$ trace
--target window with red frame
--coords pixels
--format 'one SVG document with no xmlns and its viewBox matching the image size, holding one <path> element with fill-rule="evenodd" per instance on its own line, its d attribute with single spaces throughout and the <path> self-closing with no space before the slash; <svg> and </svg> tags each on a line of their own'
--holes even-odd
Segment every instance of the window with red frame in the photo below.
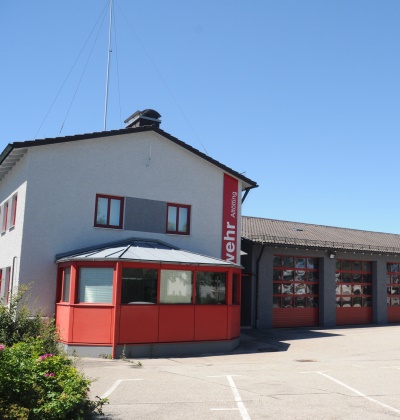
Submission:
<svg viewBox="0 0 400 420">
<path fill-rule="evenodd" d="M 118 229 L 122 229 L 123 224 L 124 197 L 111 196 L 107 195 L 97 194 L 96 197 L 95 214 L 94 227 L 100 227 Z"/>
<path fill-rule="evenodd" d="M 5 232 L 7 230 L 8 220 L 8 212 L 9 204 L 7 201 L 4 205 L 3 212 L 2 228 L 2 232 Z"/>
<path fill-rule="evenodd" d="M 16 219 L 17 205 L 17 193 L 12 199 L 12 209 L 11 222 L 10 227 L 14 227 L 16 223 Z"/>
<path fill-rule="evenodd" d="M 400 263 L 387 263 L 387 306 L 400 306 Z"/>
<path fill-rule="evenodd" d="M 273 308 L 314 308 L 318 307 L 319 273 L 319 259 L 317 258 L 291 256 L 287 255 L 275 255 L 273 258 Z"/>
<path fill-rule="evenodd" d="M 186 235 L 190 235 L 190 206 L 188 205 L 174 204 L 172 203 L 167 205 L 167 225 L 166 229 L 167 233 Z"/>
<path fill-rule="evenodd" d="M 337 260 L 336 263 L 336 307 L 368 307 L 372 306 L 372 269 L 371 262 L 367 261 Z"/>
</svg>

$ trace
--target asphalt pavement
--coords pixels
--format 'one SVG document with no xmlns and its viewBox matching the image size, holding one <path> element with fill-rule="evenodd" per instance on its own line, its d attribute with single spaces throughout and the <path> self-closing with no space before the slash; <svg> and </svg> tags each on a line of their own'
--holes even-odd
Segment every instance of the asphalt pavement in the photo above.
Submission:
<svg viewBox="0 0 400 420">
<path fill-rule="evenodd" d="M 100 396 L 109 398 L 109 404 L 104 407 L 105 419 L 179 419 L 206 420 L 307 419 L 377 419 L 382 420 L 400 418 L 400 326 L 378 326 L 328 329 L 307 329 L 243 330 L 240 348 L 228 354 L 189 357 L 129 360 L 114 360 L 86 358 L 80 360 L 79 365 L 88 377 L 95 379 L 91 388 L 91 397 Z M 139 360 L 142 366 L 136 366 Z"/>
</svg>

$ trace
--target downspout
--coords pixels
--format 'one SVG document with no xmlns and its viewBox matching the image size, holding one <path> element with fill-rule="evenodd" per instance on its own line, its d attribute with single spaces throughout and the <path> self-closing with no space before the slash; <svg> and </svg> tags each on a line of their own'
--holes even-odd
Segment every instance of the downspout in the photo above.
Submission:
<svg viewBox="0 0 400 420">
<path fill-rule="evenodd" d="M 259 318 L 259 296 L 258 292 L 259 288 L 259 269 L 260 261 L 262 257 L 265 248 L 265 244 L 263 242 L 261 250 L 256 262 L 256 301 L 255 299 L 256 307 L 256 324 L 255 328 L 257 329 L 257 325 Z"/>
<path fill-rule="evenodd" d="M 243 204 L 251 188 L 246 188 L 245 191 L 245 193 L 242 198 L 241 203 L 242 204 Z"/>
<path fill-rule="evenodd" d="M 13 258 L 12 269 L 12 273 L 9 288 L 10 293 L 13 293 L 14 278 L 15 270 L 15 262 L 18 257 L 16 256 L 14 256 Z"/>
</svg>

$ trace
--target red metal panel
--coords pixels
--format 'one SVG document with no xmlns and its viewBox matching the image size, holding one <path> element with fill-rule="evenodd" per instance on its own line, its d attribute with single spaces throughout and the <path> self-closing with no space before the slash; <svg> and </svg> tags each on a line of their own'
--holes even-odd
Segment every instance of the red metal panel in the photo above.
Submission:
<svg viewBox="0 0 400 420">
<path fill-rule="evenodd" d="M 60 339 L 65 342 L 69 342 L 70 341 L 69 330 L 70 314 L 71 310 L 70 306 L 66 305 L 58 304 L 56 306 L 56 323 L 57 331 L 58 329 L 60 335 Z"/>
<path fill-rule="evenodd" d="M 226 305 L 197 305 L 195 308 L 195 341 L 206 340 L 223 340 L 227 339 L 227 331 L 228 313 Z"/>
<path fill-rule="evenodd" d="M 158 342 L 158 333 L 159 325 L 158 321 L 159 315 L 159 305 L 122 305 L 120 311 L 119 334 L 119 344 L 150 343 L 154 343 Z"/>
<path fill-rule="evenodd" d="M 235 305 L 231 306 L 228 306 L 228 339 L 239 337 L 240 335 L 241 313 L 241 309 L 240 305 Z"/>
<path fill-rule="evenodd" d="M 351 325 L 366 324 L 370 324 L 373 322 L 372 309 L 371 307 L 361 307 L 351 308 L 343 307 L 341 308 L 336 308 L 336 325 Z"/>
<path fill-rule="evenodd" d="M 319 326 L 318 308 L 273 308 L 273 328 L 294 327 L 300 327 Z"/>
<path fill-rule="evenodd" d="M 194 341 L 194 305 L 163 305 L 159 307 L 159 342 L 169 342 L 190 341 Z"/>
<path fill-rule="evenodd" d="M 398 306 L 388 306 L 387 321 L 389 323 L 400 323 L 400 307 Z"/>
<path fill-rule="evenodd" d="M 72 342 L 75 343 L 102 344 L 111 344 L 112 334 L 112 315 L 113 309 L 112 307 L 84 306 L 83 305 L 78 307 L 76 305 L 73 309 L 74 318 L 73 323 L 73 329 Z"/>
</svg>

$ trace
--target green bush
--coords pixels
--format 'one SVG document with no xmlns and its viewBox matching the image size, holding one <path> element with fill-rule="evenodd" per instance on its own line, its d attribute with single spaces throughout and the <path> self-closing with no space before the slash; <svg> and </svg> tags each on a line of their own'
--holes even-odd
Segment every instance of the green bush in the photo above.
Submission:
<svg viewBox="0 0 400 420">
<path fill-rule="evenodd" d="M 30 287 L 21 287 L 19 291 L 14 295 L 10 295 L 10 301 L 8 306 L 4 306 L 0 304 L 0 342 L 10 347 L 15 343 L 27 340 L 29 338 L 33 338 L 41 336 L 46 347 L 48 353 L 58 354 L 58 336 L 53 318 L 45 318 L 40 311 L 32 312 L 27 308 L 26 303 L 29 299 L 29 295 L 25 294 Z"/>
<path fill-rule="evenodd" d="M 11 347 L 0 346 L 0 419 L 27 419 L 31 420 L 84 419 L 96 411 L 101 414 L 101 408 L 105 401 L 100 399 L 93 403 L 88 397 L 90 382 L 74 366 L 72 361 L 65 354 L 53 355 L 45 352 L 45 344 L 40 337 L 16 344 Z"/>
<path fill-rule="evenodd" d="M 90 381 L 76 369 L 72 360 L 60 349 L 54 319 L 42 317 L 40 312 L 32 313 L 26 306 L 24 296 L 26 288 L 10 298 L 9 306 L 0 306 L 0 420 L 47 420 L 70 419 L 76 420 L 89 418 L 93 414 L 102 414 L 102 407 L 106 400 L 102 399 L 91 401 L 88 396 Z"/>
</svg>

